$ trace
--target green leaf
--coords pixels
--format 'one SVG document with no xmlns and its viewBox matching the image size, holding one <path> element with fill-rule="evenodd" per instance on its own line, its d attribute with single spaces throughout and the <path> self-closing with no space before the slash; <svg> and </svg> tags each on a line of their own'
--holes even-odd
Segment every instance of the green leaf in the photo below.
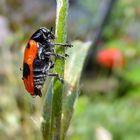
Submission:
<svg viewBox="0 0 140 140">
<path fill-rule="evenodd" d="M 85 60 L 88 53 L 89 47 L 91 46 L 91 42 L 85 42 L 85 43 L 80 41 L 76 41 L 72 43 L 74 47 L 67 50 L 68 55 L 69 53 L 69 58 L 66 60 L 65 67 L 64 79 L 65 81 L 64 89 L 63 102 L 62 122 L 62 133 L 61 138 L 64 139 L 72 117 L 73 112 L 75 105 L 75 103 L 79 93 L 79 82 L 81 75 Z"/>
<path fill-rule="evenodd" d="M 43 113 L 42 117 L 43 115 L 42 128 L 42 132 L 44 140 L 48 140 L 50 139 L 51 127 L 51 121 L 52 109 L 52 105 L 53 91 L 53 82 L 52 80 L 49 86 L 48 86 L 49 88 L 46 95 L 45 96 L 43 109 Z"/>
<path fill-rule="evenodd" d="M 135 64 L 131 66 L 132 67 L 128 69 L 124 74 L 124 75 L 126 78 L 128 80 L 132 82 L 134 83 L 132 84 L 139 84 L 140 82 L 140 76 L 139 71 L 140 73 L 140 68 L 139 64 Z"/>
</svg>

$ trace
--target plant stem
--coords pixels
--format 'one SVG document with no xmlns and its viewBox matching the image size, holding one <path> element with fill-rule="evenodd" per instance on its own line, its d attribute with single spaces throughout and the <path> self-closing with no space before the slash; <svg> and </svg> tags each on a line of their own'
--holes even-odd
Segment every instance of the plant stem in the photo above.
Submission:
<svg viewBox="0 0 140 140">
<path fill-rule="evenodd" d="M 59 80 L 55 78 L 54 81 L 54 85 L 53 87 L 54 91 L 53 95 L 52 110 L 51 128 L 51 140 L 60 140 L 61 126 L 62 107 L 63 89 L 63 85 Z M 56 25 L 56 43 L 65 43 L 66 39 L 66 30 L 67 16 L 68 4 L 68 0 L 57 0 L 57 8 Z M 55 68 L 55 72 L 59 74 L 63 79 L 64 75 L 64 60 L 62 59 L 56 59 Z M 65 52 L 65 48 L 63 47 L 58 47 L 56 50 L 56 52 L 60 54 L 64 54 Z"/>
</svg>

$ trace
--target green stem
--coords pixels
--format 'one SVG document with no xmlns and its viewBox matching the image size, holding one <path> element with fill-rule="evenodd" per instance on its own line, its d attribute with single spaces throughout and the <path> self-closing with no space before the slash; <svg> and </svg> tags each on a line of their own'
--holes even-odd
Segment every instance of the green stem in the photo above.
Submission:
<svg viewBox="0 0 140 140">
<path fill-rule="evenodd" d="M 51 140 L 60 140 L 61 126 L 61 121 L 62 107 L 63 89 L 63 85 L 58 79 L 54 79 L 54 85 L 53 87 L 54 91 L 53 95 L 52 110 L 51 128 Z M 57 0 L 57 8 L 56 25 L 56 43 L 65 43 L 66 41 L 66 28 L 67 18 L 68 4 L 68 0 Z M 63 79 L 64 75 L 64 60 L 62 59 L 56 59 L 55 68 L 55 72 L 59 74 Z M 60 54 L 64 54 L 65 52 L 65 48 L 63 47 L 57 47 L 56 52 Z"/>
</svg>

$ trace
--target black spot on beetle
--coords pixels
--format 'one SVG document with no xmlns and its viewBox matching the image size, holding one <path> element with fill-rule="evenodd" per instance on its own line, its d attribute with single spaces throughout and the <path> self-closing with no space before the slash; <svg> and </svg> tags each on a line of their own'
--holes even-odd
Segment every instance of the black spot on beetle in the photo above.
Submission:
<svg viewBox="0 0 140 140">
<path fill-rule="evenodd" d="M 29 65 L 26 63 L 24 63 L 23 66 L 23 77 L 27 79 L 27 78 L 30 73 Z"/>
<path fill-rule="evenodd" d="M 28 43 L 26 47 L 29 49 L 30 48 L 30 44 Z"/>
</svg>

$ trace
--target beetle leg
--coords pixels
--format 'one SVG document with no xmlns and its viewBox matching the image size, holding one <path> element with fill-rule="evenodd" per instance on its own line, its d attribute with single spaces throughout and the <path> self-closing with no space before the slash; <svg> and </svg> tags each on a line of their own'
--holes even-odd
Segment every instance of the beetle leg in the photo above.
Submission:
<svg viewBox="0 0 140 140">
<path fill-rule="evenodd" d="M 50 67 L 50 69 L 54 68 L 54 63 L 52 63 Z"/>
<path fill-rule="evenodd" d="M 67 54 L 63 55 L 59 54 L 56 54 L 56 57 L 64 59 L 66 59 L 66 57 L 70 56 Z"/>
<path fill-rule="evenodd" d="M 64 83 L 64 79 L 61 77 L 60 76 L 58 73 L 47 73 L 47 76 L 51 76 L 56 77 L 62 82 L 60 83 Z"/>
<path fill-rule="evenodd" d="M 63 77 L 62 79 L 58 73 L 49 73 L 47 69 L 46 71 L 46 75 L 49 76 L 57 77 L 63 84 L 64 79 L 63 81 Z M 51 68 L 55 65 L 54 64 L 51 60 L 49 63 L 49 67 Z"/>
<path fill-rule="evenodd" d="M 38 55 L 39 59 L 40 59 L 44 60 L 45 58 L 43 52 L 43 47 L 40 43 L 39 45 L 40 47 L 38 49 Z"/>
<path fill-rule="evenodd" d="M 73 47 L 73 45 L 66 43 L 67 44 L 57 43 L 53 43 L 50 45 L 57 46 L 68 47 L 72 48 L 70 47 Z"/>
<path fill-rule="evenodd" d="M 54 64 L 50 59 L 49 66 L 50 69 L 54 68 Z"/>
<path fill-rule="evenodd" d="M 64 56 L 60 54 L 58 54 L 51 52 L 47 52 L 44 54 L 50 56 L 51 55 L 59 58 L 66 59 L 66 57 L 70 56 L 67 54 L 64 55 Z"/>
</svg>

